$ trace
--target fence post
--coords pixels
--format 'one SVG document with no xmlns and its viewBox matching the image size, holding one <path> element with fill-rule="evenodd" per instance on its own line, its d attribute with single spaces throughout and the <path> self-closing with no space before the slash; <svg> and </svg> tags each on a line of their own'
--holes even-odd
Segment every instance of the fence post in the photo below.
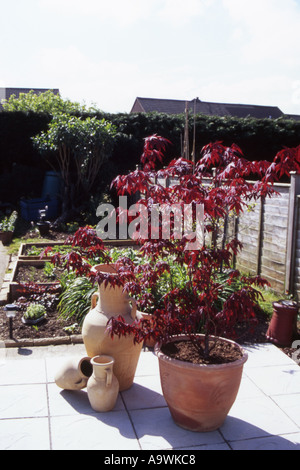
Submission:
<svg viewBox="0 0 300 470">
<path fill-rule="evenodd" d="M 258 223 L 258 230 L 257 251 L 257 270 L 256 274 L 259 275 L 261 274 L 262 254 L 262 250 L 263 232 L 263 223 L 264 215 L 265 199 L 263 196 L 260 200 L 259 218 Z"/>
<path fill-rule="evenodd" d="M 287 294 L 294 294 L 294 276 L 296 240 L 297 216 L 297 197 L 300 193 L 300 175 L 295 172 L 291 172 L 291 179 L 289 199 L 288 225 L 287 236 L 286 264 L 286 276 L 285 289 Z"/>
</svg>

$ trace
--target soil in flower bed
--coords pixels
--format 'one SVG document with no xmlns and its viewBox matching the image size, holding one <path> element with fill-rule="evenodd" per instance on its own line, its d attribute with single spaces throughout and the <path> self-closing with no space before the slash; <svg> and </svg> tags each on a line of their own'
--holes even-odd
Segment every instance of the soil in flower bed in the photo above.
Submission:
<svg viewBox="0 0 300 470">
<path fill-rule="evenodd" d="M 19 266 L 17 269 L 16 277 L 15 281 L 22 283 L 43 283 L 56 282 L 57 280 L 56 276 L 63 273 L 63 269 L 55 268 L 53 272 L 54 276 L 53 278 L 46 275 L 44 270 L 44 266 L 29 266 L 23 265 L 25 266 Z"/>
<path fill-rule="evenodd" d="M 221 364 L 233 362 L 241 358 L 242 354 L 240 348 L 236 345 L 219 340 L 209 342 L 210 352 L 209 357 L 205 358 L 200 355 L 197 347 L 191 341 L 187 340 L 188 341 L 177 341 L 163 345 L 161 349 L 164 354 L 174 359 L 195 364 Z"/>
<path fill-rule="evenodd" d="M 74 324 L 74 320 L 65 320 L 60 317 L 60 314 L 57 308 L 58 300 L 58 295 L 57 297 L 47 300 L 51 305 L 46 307 L 47 309 L 47 313 L 46 318 L 36 325 L 34 327 L 30 325 L 25 325 L 22 321 L 22 316 L 26 309 L 26 304 L 30 299 L 22 297 L 17 302 L 22 309 L 13 320 L 13 339 L 17 340 L 26 339 L 38 339 L 59 337 L 66 336 L 70 334 L 80 334 L 79 328 L 68 330 L 63 329 Z M 0 306 L 0 340 L 9 340 L 9 323 L 5 313 L 4 306 Z"/>
</svg>

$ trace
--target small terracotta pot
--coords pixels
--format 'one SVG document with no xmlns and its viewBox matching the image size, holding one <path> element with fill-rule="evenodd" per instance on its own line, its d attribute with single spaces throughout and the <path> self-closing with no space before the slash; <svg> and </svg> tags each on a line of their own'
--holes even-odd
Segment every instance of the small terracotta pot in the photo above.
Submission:
<svg viewBox="0 0 300 470">
<path fill-rule="evenodd" d="M 174 359 L 162 353 L 158 343 L 155 347 L 155 352 L 159 360 L 160 375 L 163 394 L 168 406 L 173 419 L 177 425 L 190 431 L 205 432 L 216 430 L 222 425 L 232 406 L 236 398 L 240 385 L 244 363 L 247 361 L 248 355 L 241 347 L 232 341 L 218 337 L 226 342 L 235 344 L 240 348 L 243 355 L 241 359 L 231 363 L 212 365 L 206 365 L 194 364 Z M 169 339 L 171 342 L 183 340 L 187 340 L 188 336 L 177 336 Z M 199 337 L 204 337 L 204 335 L 199 335 Z"/>
<path fill-rule="evenodd" d="M 271 342 L 278 346 L 285 347 L 290 347 L 293 341 L 293 337 L 296 329 L 297 316 L 298 312 L 298 307 L 296 302 L 283 300 L 278 301 L 273 303 L 273 315 L 266 334 L 266 338 Z"/>
<path fill-rule="evenodd" d="M 3 231 L 5 232 L 0 232 L 0 242 L 1 240 L 4 246 L 5 246 L 9 245 L 12 241 L 13 236 L 13 232 L 11 231 Z"/>
</svg>

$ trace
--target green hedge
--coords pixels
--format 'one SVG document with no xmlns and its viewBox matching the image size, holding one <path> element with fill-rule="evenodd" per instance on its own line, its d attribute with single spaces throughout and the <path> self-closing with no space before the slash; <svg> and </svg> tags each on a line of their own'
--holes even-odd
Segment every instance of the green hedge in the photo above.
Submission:
<svg viewBox="0 0 300 470">
<path fill-rule="evenodd" d="M 251 160 L 260 159 L 272 160 L 278 151 L 285 146 L 294 147 L 300 144 L 300 121 L 280 118 L 275 120 L 271 119 L 264 119 L 224 117 L 197 115 L 195 120 L 196 126 L 196 158 L 198 157 L 203 146 L 211 142 L 219 140 L 223 141 L 226 146 L 234 143 L 240 146 L 247 158 Z M 129 162 L 138 160 L 143 144 L 142 139 L 156 132 L 172 141 L 173 146 L 170 152 L 170 156 L 180 156 L 185 120 L 185 115 L 170 115 L 159 113 L 137 114 L 118 114 L 112 115 L 100 114 L 114 123 L 121 133 L 130 136 L 131 148 L 134 152 Z M 190 139 L 190 150 L 192 150 L 194 119 L 191 115 L 189 119 Z M 117 145 L 115 152 L 116 155 L 119 150 Z M 136 156 L 135 149 L 138 153 Z"/>
<path fill-rule="evenodd" d="M 46 129 L 52 117 L 44 113 L 0 112 L 0 201 L 16 203 L 20 197 L 39 197 L 44 172 L 50 169 L 47 164 L 37 153 L 32 144 L 31 137 Z M 252 160 L 263 159 L 272 160 L 278 151 L 285 146 L 294 147 L 300 144 L 300 121 L 288 120 L 281 118 L 275 120 L 269 119 L 237 118 L 197 115 L 196 120 L 196 158 L 202 147 L 212 141 L 221 140 L 227 145 L 234 143 L 240 146 L 246 157 Z M 185 120 L 185 115 L 168 115 L 160 113 L 117 114 L 97 113 L 96 116 L 110 120 L 118 129 L 113 154 L 111 160 L 102 171 L 101 191 L 117 174 L 131 170 L 139 161 L 143 146 L 143 139 L 151 134 L 156 133 L 168 139 L 173 143 L 168 152 L 166 163 L 172 158 L 180 156 Z M 190 150 L 192 148 L 194 117 L 190 116 L 189 124 L 190 128 Z"/>
</svg>

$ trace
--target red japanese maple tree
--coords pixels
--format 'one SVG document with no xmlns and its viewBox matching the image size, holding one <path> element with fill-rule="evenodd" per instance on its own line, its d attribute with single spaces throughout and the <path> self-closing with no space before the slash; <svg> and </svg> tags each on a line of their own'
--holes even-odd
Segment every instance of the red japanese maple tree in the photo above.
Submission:
<svg viewBox="0 0 300 470">
<path fill-rule="evenodd" d="M 181 158 L 171 161 L 168 166 L 156 171 L 157 164 L 162 165 L 165 151 L 170 142 L 161 136 L 154 135 L 145 139 L 144 150 L 141 159 L 142 167 L 126 175 L 119 176 L 111 183 L 119 195 L 135 195 L 138 203 L 147 211 L 148 234 L 153 236 L 146 239 L 141 233 L 139 238 L 141 263 L 137 264 L 128 258 L 120 258 L 115 265 L 120 276 L 110 279 L 108 274 L 98 273 L 97 282 L 117 283 L 139 300 L 140 309 L 145 312 L 152 310 L 151 319 L 145 318 L 128 326 L 121 317 L 113 317 L 109 323 L 112 336 L 133 334 L 136 342 L 151 338 L 165 343 L 171 335 L 188 334 L 203 356 L 209 356 L 209 337 L 216 336 L 234 337 L 238 325 L 243 322 L 255 323 L 255 310 L 260 293 L 256 287 L 266 285 L 267 281 L 258 276 L 251 277 L 243 276 L 233 268 L 232 259 L 243 246 L 234 235 L 229 240 L 222 236 L 230 214 L 237 216 L 247 209 L 255 201 L 275 194 L 274 182 L 292 170 L 300 171 L 300 146 L 294 149 L 284 149 L 278 153 L 272 163 L 265 161 L 248 161 L 235 143 L 230 147 L 224 146 L 222 142 L 211 143 L 202 149 L 201 158 L 194 167 L 192 162 Z M 91 271 L 90 259 L 98 255 L 105 263 L 110 261 L 103 244 L 91 227 L 79 229 L 72 241 L 75 251 L 64 257 L 64 265 L 73 269 L 80 275 L 96 276 Z M 165 210 L 177 207 L 183 211 L 188 204 L 191 209 L 193 221 L 197 225 L 197 207 L 203 207 L 203 227 L 204 238 L 202 244 L 191 249 L 191 233 L 178 234 L 178 226 L 175 214 L 170 210 L 169 237 L 165 236 L 165 224 L 159 223 L 153 231 L 152 214 L 154 208 L 163 206 Z M 183 283 L 179 285 L 171 274 L 174 265 L 183 270 L 186 276 Z M 157 300 L 161 279 L 169 274 L 169 288 Z M 205 333 L 205 344 L 198 341 L 195 333 Z M 61 263 L 62 259 L 54 258 L 57 263 Z M 255 181 L 249 182 L 250 176 Z"/>
<path fill-rule="evenodd" d="M 168 207 L 191 205 L 195 217 L 197 204 L 204 206 L 204 226 L 205 242 L 197 249 L 186 249 L 191 240 L 186 236 L 177 239 L 175 232 L 167 240 L 163 236 L 163 226 L 160 225 L 154 239 L 140 239 L 142 255 L 149 261 L 136 267 L 130 260 L 119 259 L 119 265 L 124 289 L 140 297 L 140 306 L 146 310 L 153 300 L 157 283 L 163 273 L 170 272 L 170 258 L 180 266 L 186 266 L 187 278 L 184 286 L 173 286 L 163 297 L 159 308 L 154 311 L 151 320 L 144 319 L 131 325 L 125 325 L 121 318 L 111 318 L 110 327 L 112 335 L 124 335 L 133 333 L 137 342 L 150 337 L 160 341 L 166 341 L 173 334 L 187 334 L 198 345 L 199 353 L 205 356 L 209 354 L 209 335 L 234 337 L 237 325 L 241 322 L 255 323 L 255 309 L 260 293 L 255 287 L 266 285 L 267 281 L 258 276 L 247 277 L 232 268 L 232 259 L 242 247 L 238 239 L 233 236 L 230 240 L 220 239 L 220 227 L 223 229 L 229 214 L 233 213 L 237 216 L 247 209 L 252 202 L 264 197 L 270 197 L 276 193 L 273 186 L 274 182 L 292 170 L 300 171 L 300 146 L 294 149 L 284 149 L 278 153 L 272 163 L 265 161 L 248 161 L 238 146 L 234 144 L 230 147 L 224 146 L 222 142 L 211 143 L 202 149 L 201 158 L 194 167 L 192 162 L 181 158 L 174 160 L 162 170 L 155 170 L 156 164 L 163 162 L 163 154 L 169 141 L 158 135 L 154 135 L 145 139 L 144 151 L 141 158 L 142 168 L 127 175 L 117 177 L 112 184 L 119 195 L 134 194 L 139 195 L 138 203 L 142 204 L 148 209 L 148 221 L 151 225 L 151 212 L 154 206 L 161 205 Z M 239 288 L 233 290 L 220 305 L 219 300 L 236 279 L 239 279 Z M 204 333 L 206 340 L 204 345 L 197 341 L 195 333 Z M 167 185 L 163 184 L 168 178 L 173 180 L 173 184 Z M 255 181 L 249 182 L 249 176 Z M 173 216 L 173 227 L 176 221 Z"/>
</svg>

